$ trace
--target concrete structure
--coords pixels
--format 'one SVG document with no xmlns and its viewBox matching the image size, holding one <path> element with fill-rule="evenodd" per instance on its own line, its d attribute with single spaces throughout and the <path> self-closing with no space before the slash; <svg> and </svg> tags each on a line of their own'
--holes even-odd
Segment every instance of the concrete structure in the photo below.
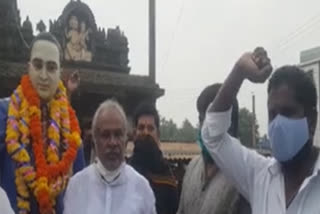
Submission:
<svg viewBox="0 0 320 214">
<path fill-rule="evenodd" d="M 320 47 L 316 47 L 308 50 L 302 51 L 300 54 L 300 62 L 299 66 L 306 72 L 307 72 L 314 81 L 316 86 L 318 97 L 318 107 L 317 105 L 318 111 L 318 122 L 317 126 L 314 140 L 316 146 L 320 147 L 320 109 L 319 105 L 320 99 L 319 101 L 320 87 L 320 73 L 319 75 L 320 69 Z"/>
<path fill-rule="evenodd" d="M 80 74 L 81 82 L 78 94 L 73 95 L 72 104 L 76 109 L 80 122 L 90 120 L 99 103 L 108 98 L 115 98 L 122 104 L 129 118 L 131 117 L 134 109 L 142 102 L 155 103 L 157 99 L 165 93 L 155 81 L 155 76 L 154 61 L 152 61 L 149 74 L 144 76 L 130 74 L 128 54 L 129 53 L 128 40 L 124 33 L 117 27 L 113 29 L 105 29 L 97 26 L 94 14 L 91 10 L 88 5 L 79 0 L 76 1 L 72 0 L 67 3 L 60 16 L 56 19 L 50 20 L 48 29 L 41 19 L 36 27 L 39 32 L 47 31 L 46 29 L 57 37 L 62 47 L 64 55 L 62 64 L 64 73 L 70 74 L 77 70 Z M 20 14 L 16 0 L 0 0 L 0 97 L 4 97 L 9 96 L 18 85 L 20 78 L 26 71 L 26 65 L 28 60 L 29 46 L 34 36 L 32 24 L 28 18 L 21 24 Z"/>
</svg>

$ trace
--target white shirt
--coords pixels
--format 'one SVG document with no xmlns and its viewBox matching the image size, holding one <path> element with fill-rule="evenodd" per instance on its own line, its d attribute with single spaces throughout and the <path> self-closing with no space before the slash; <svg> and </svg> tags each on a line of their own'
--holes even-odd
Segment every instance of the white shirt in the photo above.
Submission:
<svg viewBox="0 0 320 214">
<path fill-rule="evenodd" d="M 111 183 L 113 181 L 119 176 L 121 171 L 122 171 L 123 167 L 125 167 L 126 164 L 123 162 L 116 170 L 110 171 L 105 168 L 99 159 L 100 158 L 97 158 L 95 163 L 94 164 L 98 172 L 103 178 L 107 183 Z"/>
<path fill-rule="evenodd" d="M 0 187 L 0 208 L 1 214 L 14 214 L 13 210 L 12 209 L 9 201 L 7 195 L 4 190 Z"/>
<path fill-rule="evenodd" d="M 119 175 L 113 182 L 108 183 L 102 178 L 94 164 L 92 164 L 72 177 L 68 185 L 64 201 L 64 214 L 145 214 L 156 214 L 155 205 L 155 198 L 152 190 L 147 180 L 137 172 L 130 166 L 126 164 L 122 167 Z"/>
<path fill-rule="evenodd" d="M 313 174 L 309 177 L 305 179 L 293 201 L 291 203 L 287 210 L 286 207 L 284 178 L 279 163 L 273 158 L 266 158 L 256 152 L 241 145 L 238 139 L 232 138 L 227 132 L 231 123 L 231 110 L 224 112 L 207 112 L 202 131 L 202 136 L 205 144 L 214 159 L 216 163 L 226 176 L 233 182 L 235 186 L 247 199 L 251 204 L 252 210 L 252 214 L 320 214 L 320 177 L 319 173 L 320 167 L 320 162 L 318 158 Z"/>
</svg>

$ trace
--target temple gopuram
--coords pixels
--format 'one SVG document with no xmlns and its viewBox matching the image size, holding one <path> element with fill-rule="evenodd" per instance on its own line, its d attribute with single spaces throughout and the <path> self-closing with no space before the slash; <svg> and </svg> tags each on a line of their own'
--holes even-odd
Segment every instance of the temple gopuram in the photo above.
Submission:
<svg viewBox="0 0 320 214">
<path fill-rule="evenodd" d="M 80 1 L 71 1 L 67 4 L 58 18 L 49 21 L 48 26 L 41 20 L 35 24 L 31 23 L 28 17 L 22 22 L 16 0 L 0 0 L 0 97 L 8 97 L 17 86 L 20 80 L 21 76 L 27 72 L 27 63 L 29 59 L 29 47 L 35 35 L 39 32 L 48 31 L 55 35 L 61 44 L 63 51 L 63 57 L 62 66 L 64 75 L 72 74 L 76 71 L 79 72 L 81 81 L 79 89 L 72 97 L 72 105 L 76 110 L 81 124 L 90 121 L 99 104 L 104 100 L 108 98 L 114 98 L 122 104 L 127 114 L 130 122 L 134 109 L 142 102 L 146 102 L 155 103 L 157 99 L 164 94 L 164 90 L 159 87 L 155 82 L 153 76 L 130 75 L 128 39 L 119 27 L 106 29 L 97 26 L 94 15 L 88 5 Z M 200 154 L 200 150 L 197 144 L 171 143 L 162 142 L 162 149 L 165 159 L 172 164 L 174 173 L 179 182 L 179 187 L 181 187 L 183 177 L 186 166 L 193 157 Z M 130 142 L 127 148 L 127 155 L 131 156 L 133 146 Z M 38 32 L 34 32 L 34 26 Z"/>
<path fill-rule="evenodd" d="M 81 83 L 78 91 L 72 98 L 72 104 L 77 112 L 80 122 L 91 118 L 99 103 L 108 98 L 114 98 L 122 104 L 130 119 L 134 110 L 141 102 L 148 102 L 155 103 L 157 99 L 164 94 L 164 90 L 159 87 L 152 78 L 148 76 L 132 75 L 130 71 L 128 55 L 129 51 L 128 44 L 128 39 L 119 27 L 106 29 L 97 26 L 94 15 L 88 5 L 78 0 L 76 1 L 71 1 L 67 4 L 58 18 L 50 20 L 48 27 L 41 19 L 35 26 L 37 31 L 41 32 L 48 31 L 55 35 L 61 44 L 63 51 L 63 60 L 62 65 L 64 74 L 70 74 L 76 71 L 80 73 Z M 26 71 L 26 66 L 29 58 L 28 54 L 30 44 L 35 35 L 33 30 L 33 26 L 28 17 L 22 23 L 17 3 L 17 0 L 0 0 L 0 96 L 3 97 L 9 96 L 19 83 L 20 78 Z"/>
</svg>

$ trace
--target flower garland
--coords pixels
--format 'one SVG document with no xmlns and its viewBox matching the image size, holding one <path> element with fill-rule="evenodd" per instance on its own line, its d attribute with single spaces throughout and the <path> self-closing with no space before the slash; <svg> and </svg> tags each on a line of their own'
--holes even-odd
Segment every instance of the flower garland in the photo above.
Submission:
<svg viewBox="0 0 320 214">
<path fill-rule="evenodd" d="M 54 213 L 54 209 L 56 197 L 65 189 L 68 177 L 72 164 L 76 157 L 77 151 L 81 144 L 79 124 L 74 111 L 67 100 L 66 90 L 61 81 L 54 98 L 49 103 L 50 119 L 47 134 L 48 144 L 44 141 L 41 120 L 40 100 L 37 93 L 34 89 L 28 76 L 26 75 L 22 77 L 20 85 L 11 96 L 8 112 L 8 117 L 6 135 L 6 145 L 8 153 L 16 163 L 15 177 L 15 181 L 17 188 L 17 205 L 19 210 L 19 214 L 26 214 L 30 212 L 30 197 L 32 193 L 38 202 L 39 212 L 42 214 L 50 214 Z M 60 157 L 59 152 L 62 142 L 67 149 Z M 33 161 L 27 149 L 30 144 L 35 159 Z"/>
</svg>

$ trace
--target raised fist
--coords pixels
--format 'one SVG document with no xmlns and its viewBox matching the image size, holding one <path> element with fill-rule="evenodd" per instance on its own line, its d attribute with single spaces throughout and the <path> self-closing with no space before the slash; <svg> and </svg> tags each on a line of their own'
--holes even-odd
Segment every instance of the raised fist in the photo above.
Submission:
<svg viewBox="0 0 320 214">
<path fill-rule="evenodd" d="M 246 53 L 239 59 L 235 65 L 235 68 L 236 72 L 240 72 L 242 77 L 256 83 L 261 83 L 265 82 L 272 72 L 272 68 L 271 63 L 266 51 L 261 47 L 259 47 L 255 49 L 253 53 Z"/>
</svg>

